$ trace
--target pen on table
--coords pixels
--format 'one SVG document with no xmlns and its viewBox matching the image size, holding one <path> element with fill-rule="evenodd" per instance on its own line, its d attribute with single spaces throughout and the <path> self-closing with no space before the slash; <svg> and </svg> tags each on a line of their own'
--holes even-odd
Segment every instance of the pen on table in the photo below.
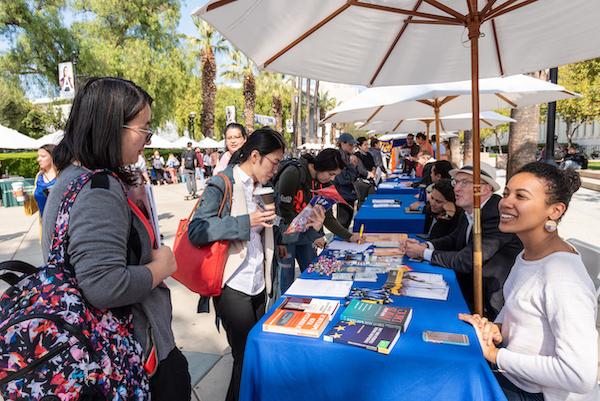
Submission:
<svg viewBox="0 0 600 401">
<path fill-rule="evenodd" d="M 364 225 L 365 224 L 361 224 L 359 232 L 359 238 L 358 243 L 361 244 L 363 239 Z"/>
</svg>

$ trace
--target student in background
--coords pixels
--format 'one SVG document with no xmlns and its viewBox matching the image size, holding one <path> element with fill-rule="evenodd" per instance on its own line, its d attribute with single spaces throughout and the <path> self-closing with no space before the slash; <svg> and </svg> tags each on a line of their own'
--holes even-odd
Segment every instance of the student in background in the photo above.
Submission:
<svg viewBox="0 0 600 401">
<path fill-rule="evenodd" d="M 183 176 L 185 177 L 186 187 L 188 194 L 184 199 L 193 199 L 197 197 L 197 189 L 195 175 L 195 170 L 197 166 L 197 161 L 196 154 L 192 148 L 192 142 L 188 142 L 186 150 L 183 151 L 181 156 L 183 171 Z"/>
<path fill-rule="evenodd" d="M 499 369 L 495 374 L 508 400 L 543 400 L 547 401 L 570 400 L 600 400 L 600 392 L 597 382 L 598 366 L 598 348 L 596 324 L 597 304 L 595 287 L 577 250 L 558 236 L 557 226 L 567 209 L 573 193 L 577 191 L 581 182 L 578 174 L 573 171 L 562 171 L 548 164 L 536 162 L 525 166 L 508 181 L 499 205 L 501 215 L 499 227 L 502 232 L 516 234 L 525 247 L 517 257 L 503 288 L 505 304 L 493 323 L 478 315 L 459 315 L 460 319 L 474 326 L 485 358 Z"/>
<path fill-rule="evenodd" d="M 46 144 L 39 148 L 37 153 L 38 153 L 37 161 L 39 166 L 39 171 L 36 176 L 34 182 L 34 197 L 38 206 L 40 221 L 43 216 L 44 209 L 51 187 L 56 183 L 57 170 L 54 163 L 52 154 L 56 145 L 50 144 Z"/>
<path fill-rule="evenodd" d="M 224 136 L 226 150 L 219 160 L 214 169 L 213 174 L 217 174 L 226 168 L 233 154 L 244 144 L 247 139 L 248 135 L 244 126 L 237 123 L 231 123 L 226 126 Z"/>
<path fill-rule="evenodd" d="M 179 168 L 180 164 L 179 160 L 177 158 L 173 153 L 170 153 L 167 162 L 167 171 L 169 174 L 171 182 L 176 184 L 179 182 L 177 172 Z"/>
</svg>

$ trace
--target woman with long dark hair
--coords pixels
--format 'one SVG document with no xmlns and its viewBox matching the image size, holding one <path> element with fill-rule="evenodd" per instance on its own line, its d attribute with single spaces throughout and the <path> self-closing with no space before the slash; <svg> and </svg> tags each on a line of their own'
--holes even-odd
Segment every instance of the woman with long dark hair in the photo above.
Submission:
<svg viewBox="0 0 600 401">
<path fill-rule="evenodd" d="M 332 185 L 333 181 L 346 165 L 342 159 L 339 151 L 335 149 L 324 149 L 316 157 L 306 154 L 297 160 L 293 159 L 281 168 L 276 181 L 275 188 L 279 213 L 283 221 L 280 225 L 280 230 L 283 232 L 291 222 L 311 200 L 313 195 L 312 191 Z M 288 257 L 280 260 L 279 265 L 279 278 L 281 295 L 287 290 L 294 280 L 295 276 L 295 266 L 296 260 L 302 273 L 316 256 L 315 246 L 323 248 L 325 244 L 322 230 L 310 229 L 304 233 L 282 235 L 282 243 L 286 244 Z M 353 234 L 336 220 L 331 209 L 324 214 L 324 226 L 336 235 L 347 241 L 358 242 L 358 234 Z"/>
<path fill-rule="evenodd" d="M 60 173 L 47 201 L 43 222 L 43 253 L 47 257 L 64 191 L 74 179 L 91 170 L 105 169 L 115 174 L 96 174 L 81 190 L 70 212 L 67 252 L 69 263 L 74 269 L 79 287 L 89 303 L 99 309 L 114 309 L 133 314 L 133 330 L 144 351 L 144 368 L 151 377 L 150 382 L 152 400 L 190 400 L 191 388 L 186 359 L 176 346 L 171 326 L 172 318 L 170 291 L 163 281 L 176 270 L 176 263 L 170 247 L 161 246 L 145 216 L 126 198 L 125 189 L 137 179 L 127 167 L 135 163 L 153 134 L 150 128 L 152 98 L 141 88 L 132 82 L 117 78 L 90 78 L 78 88 L 66 127 L 64 137 L 53 153 L 55 163 Z"/>
<path fill-rule="evenodd" d="M 272 296 L 275 270 L 274 265 L 275 240 L 272 222 L 276 217 L 274 204 L 262 211 L 253 194 L 255 190 L 268 183 L 277 171 L 285 150 L 285 145 L 281 134 L 269 128 L 262 128 L 253 132 L 243 146 L 233 155 L 229 165 L 222 173 L 232 183 L 232 205 L 226 204 L 220 218 L 218 212 L 226 187 L 225 179 L 218 175 L 212 177 L 203 193 L 197 209 L 188 229 L 189 240 L 196 246 L 203 246 L 219 240 L 229 240 L 228 254 L 223 276 L 223 286 L 221 295 L 213 298 L 216 312 L 226 330 L 228 342 L 231 347 L 234 361 L 231 380 L 227 394 L 227 400 L 238 400 L 246 337 L 250 330 L 265 313 L 267 296 Z M 321 228 L 315 223 L 316 229 Z"/>
<path fill-rule="evenodd" d="M 516 234 L 525 247 L 517 257 L 503 288 L 505 304 L 493 323 L 478 315 L 458 315 L 474 326 L 485 358 L 498 367 L 497 378 L 509 401 L 520 400 L 570 401 L 571 400 L 600 400 L 600 392 L 597 381 L 598 365 L 598 348 L 596 324 L 597 305 L 596 290 L 577 250 L 558 235 L 557 226 L 567 209 L 573 193 L 582 185 L 579 176 L 575 171 L 563 171 L 549 164 L 534 162 L 525 166 L 509 180 L 499 203 L 500 215 L 499 229 L 503 232 Z"/>
<path fill-rule="evenodd" d="M 34 197 L 40 213 L 40 219 L 42 218 L 45 206 L 49 193 L 50 189 L 56 182 L 57 170 L 54 163 L 52 154 L 56 145 L 50 144 L 42 145 L 38 150 L 38 154 L 37 161 L 40 169 L 34 180 Z"/>
</svg>

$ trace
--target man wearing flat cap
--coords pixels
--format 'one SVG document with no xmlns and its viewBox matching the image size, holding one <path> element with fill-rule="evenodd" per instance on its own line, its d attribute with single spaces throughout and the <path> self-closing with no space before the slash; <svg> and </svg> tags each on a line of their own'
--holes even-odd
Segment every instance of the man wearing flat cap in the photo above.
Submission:
<svg viewBox="0 0 600 401">
<path fill-rule="evenodd" d="M 495 193 L 500 187 L 496 180 L 496 172 L 494 168 L 485 163 L 481 163 L 481 212 L 483 264 L 483 289 L 484 315 L 489 319 L 495 318 L 504 304 L 502 288 L 518 253 L 524 248 L 515 234 L 500 232 L 498 228 L 499 220 L 498 204 L 501 197 Z M 473 243 L 472 239 L 473 217 L 473 167 L 469 165 L 459 168 L 450 171 L 455 192 L 457 206 L 463 208 L 465 212 L 454 231 L 448 235 L 423 244 L 409 238 L 406 252 L 409 257 L 422 258 L 429 261 L 433 264 L 451 268 L 456 272 L 458 281 L 465 298 L 472 310 L 473 296 Z"/>
</svg>

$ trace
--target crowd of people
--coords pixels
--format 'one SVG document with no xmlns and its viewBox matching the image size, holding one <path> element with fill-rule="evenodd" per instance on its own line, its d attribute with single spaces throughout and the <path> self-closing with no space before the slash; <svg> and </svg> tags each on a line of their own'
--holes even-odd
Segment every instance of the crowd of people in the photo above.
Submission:
<svg viewBox="0 0 600 401">
<path fill-rule="evenodd" d="M 171 153 L 166 162 L 157 151 L 150 159 L 151 177 L 145 170 L 146 160 L 139 158 L 151 137 L 152 97 L 132 82 L 115 78 L 93 78 L 81 85 L 75 97 L 63 140 L 55 149 L 40 149 L 38 188 L 48 198 L 40 202 L 43 213 L 43 250 L 47 257 L 64 192 L 73 179 L 86 172 L 103 168 L 115 174 L 97 174 L 84 186 L 72 208 L 66 252 L 77 277 L 77 283 L 89 303 L 98 309 L 123 308 L 133 315 L 133 332 L 143 351 L 142 360 L 155 359 L 158 365 L 149 374 L 152 400 L 190 400 L 191 386 L 186 359 L 177 347 L 172 330 L 171 294 L 164 282 L 177 268 L 172 250 L 155 239 L 147 221 L 128 202 L 123 186 L 136 185 L 138 173 L 157 183 L 185 181 L 189 198 L 201 197 L 189 225 L 189 240 L 197 247 L 223 240 L 229 241 L 221 295 L 213 297 L 216 314 L 226 332 L 234 362 L 226 400 L 238 400 L 245 345 L 249 331 L 265 313 L 267 305 L 286 291 L 296 277 L 296 266 L 302 272 L 325 245 L 325 228 L 346 241 L 359 241 L 359 236 L 349 230 L 355 212 L 384 175 L 396 169 L 419 178 L 413 185 L 427 191 L 426 199 L 410 206 L 426 215 L 426 233 L 406 243 L 406 254 L 455 271 L 465 300 L 473 300 L 473 168 L 469 164 L 457 169 L 449 160 L 449 144 L 441 145 L 439 153 L 424 134 L 409 135 L 405 144 L 393 155 L 390 167 L 385 161 L 378 140 L 342 133 L 335 148 L 296 158 L 286 158 L 286 145 L 281 133 L 265 126 L 248 135 L 242 124 L 229 124 L 225 131 L 226 151 L 221 155 L 187 147 L 179 159 Z M 580 183 L 577 173 L 537 162 L 527 165 L 511 177 L 500 196 L 495 168 L 480 164 L 484 316 L 465 314 L 459 317 L 475 327 L 485 358 L 499 368 L 498 379 L 509 400 L 598 400 L 596 310 L 595 290 L 576 249 L 558 237 L 558 225 Z M 315 206 L 305 233 L 285 234 L 285 229 L 312 197 L 312 191 L 334 185 L 347 204 L 339 204 L 335 213 Z M 274 208 L 264 208 L 253 194 L 262 186 L 274 186 L 276 200 Z M 209 177 L 200 196 L 196 187 L 196 178 Z M 223 202 L 228 182 L 232 185 L 231 203 Z M 277 225 L 272 224 L 278 215 L 282 221 Z"/>
</svg>

